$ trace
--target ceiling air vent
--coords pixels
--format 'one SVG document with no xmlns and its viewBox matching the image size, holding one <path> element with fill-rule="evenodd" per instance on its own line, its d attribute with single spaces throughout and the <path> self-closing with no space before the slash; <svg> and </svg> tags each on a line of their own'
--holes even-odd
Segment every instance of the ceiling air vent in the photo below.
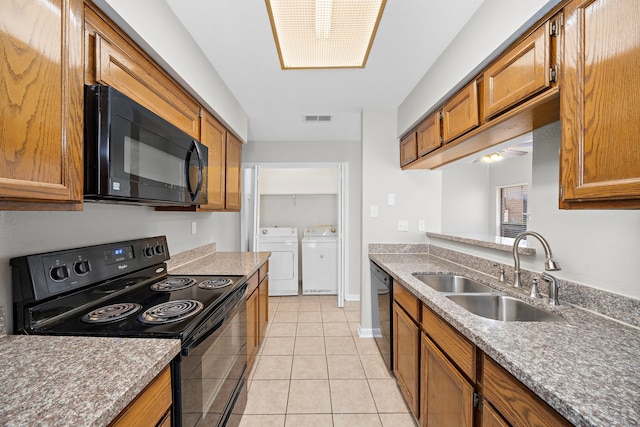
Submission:
<svg viewBox="0 0 640 427">
<path fill-rule="evenodd" d="M 333 116 L 329 115 L 304 115 L 304 122 L 330 122 Z"/>
</svg>

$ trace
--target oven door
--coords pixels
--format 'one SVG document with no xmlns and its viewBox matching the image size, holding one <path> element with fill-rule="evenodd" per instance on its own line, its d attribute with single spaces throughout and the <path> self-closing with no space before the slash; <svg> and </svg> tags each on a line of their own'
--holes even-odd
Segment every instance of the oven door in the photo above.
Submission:
<svg viewBox="0 0 640 427">
<path fill-rule="evenodd" d="M 246 401 L 246 375 L 247 353 L 245 287 L 241 287 L 230 296 L 233 306 L 221 320 L 217 315 L 210 335 L 203 334 L 203 337 L 196 337 L 191 345 L 186 340 L 177 369 L 180 373 L 179 406 L 175 425 L 189 427 L 197 425 L 218 426 L 233 426 L 239 424 Z"/>
</svg>

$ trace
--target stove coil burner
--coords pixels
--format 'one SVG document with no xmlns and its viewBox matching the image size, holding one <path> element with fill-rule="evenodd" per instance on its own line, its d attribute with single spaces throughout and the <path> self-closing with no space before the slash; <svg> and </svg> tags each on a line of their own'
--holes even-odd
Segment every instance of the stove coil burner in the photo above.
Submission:
<svg viewBox="0 0 640 427">
<path fill-rule="evenodd" d="M 142 306 L 136 303 L 119 303 L 101 307 L 82 316 L 82 321 L 89 323 L 101 323 L 114 322 L 123 319 L 140 310 Z"/>
<path fill-rule="evenodd" d="M 184 289 L 192 286 L 196 283 L 196 279 L 185 277 L 172 277 L 153 284 L 151 287 L 152 290 L 162 292 L 169 292 Z"/>
<path fill-rule="evenodd" d="M 169 301 L 152 307 L 140 315 L 140 321 L 147 324 L 165 324 L 180 321 L 195 315 L 203 309 L 203 305 L 201 302 L 194 300 L 176 300 L 174 301 Z"/>
<path fill-rule="evenodd" d="M 231 279 L 227 278 L 214 278 L 216 279 L 205 280 L 201 282 L 198 286 L 203 289 L 217 289 L 225 287 L 230 285 L 233 283 Z"/>
</svg>

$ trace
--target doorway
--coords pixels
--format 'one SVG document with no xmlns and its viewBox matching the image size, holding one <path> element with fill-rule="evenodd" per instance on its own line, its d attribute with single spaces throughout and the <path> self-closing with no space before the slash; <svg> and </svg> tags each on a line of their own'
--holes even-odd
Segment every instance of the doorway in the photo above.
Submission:
<svg viewBox="0 0 640 427">
<path fill-rule="evenodd" d="M 343 162 L 331 163 L 243 163 L 243 200 L 241 212 L 241 251 L 260 251 L 258 235 L 261 227 L 270 226 L 294 226 L 299 228 L 301 238 L 305 227 L 315 226 L 321 223 L 335 225 L 337 241 L 337 288 L 336 303 L 339 308 L 344 306 L 346 278 L 348 274 L 348 265 L 346 258 L 348 251 L 348 225 L 346 219 L 348 215 L 348 164 Z"/>
</svg>

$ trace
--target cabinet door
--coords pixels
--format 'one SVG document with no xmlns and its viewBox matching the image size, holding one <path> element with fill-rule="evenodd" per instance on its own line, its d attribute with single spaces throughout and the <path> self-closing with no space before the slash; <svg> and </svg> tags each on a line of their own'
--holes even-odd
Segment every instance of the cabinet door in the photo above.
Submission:
<svg viewBox="0 0 640 427">
<path fill-rule="evenodd" d="M 259 339 L 261 343 L 266 333 L 266 329 L 268 322 L 268 277 L 265 277 L 260 284 L 258 288 L 258 321 Z"/>
<path fill-rule="evenodd" d="M 419 364 L 420 350 L 419 346 L 420 336 L 419 328 L 397 303 L 394 303 L 393 310 L 393 331 L 394 371 L 399 387 L 407 402 L 410 409 L 417 418 L 419 415 Z"/>
<path fill-rule="evenodd" d="M 560 164 L 561 170 L 561 200 L 563 208 L 640 208 L 640 107 L 640 5 L 639 1 L 617 0 L 574 0 L 565 7 L 565 41 L 561 79 L 561 109 L 562 131 Z"/>
<path fill-rule="evenodd" d="M 210 114 L 204 111 L 202 119 L 201 141 L 208 149 L 208 203 L 205 205 L 200 205 L 198 210 L 208 211 L 223 210 L 225 205 L 226 145 L 226 129 Z"/>
<path fill-rule="evenodd" d="M 482 427 L 511 427 L 490 404 L 484 399 L 482 407 Z"/>
<path fill-rule="evenodd" d="M 487 119 L 545 89 L 550 87 L 550 22 L 548 21 L 523 41 L 508 52 L 484 72 L 484 114 Z"/>
<path fill-rule="evenodd" d="M 477 82 L 474 80 L 450 99 L 442 108 L 442 123 L 443 129 L 442 131 L 444 143 L 446 143 L 465 133 L 479 125 L 479 109 L 477 87 Z"/>
<path fill-rule="evenodd" d="M 82 0 L 45 0 L 34 2 L 8 0 L 3 2 L 0 17 L 0 50 L 2 58 L 0 62 L 0 148 L 0 209 L 77 210 L 82 209 L 83 187 L 83 66 L 82 43 Z"/>
<path fill-rule="evenodd" d="M 418 158 L 417 149 L 417 145 L 416 132 L 412 132 L 400 141 L 400 163 L 401 167 L 409 164 L 414 161 Z"/>
<path fill-rule="evenodd" d="M 246 303 L 247 325 L 247 360 L 248 366 L 250 366 L 257 351 L 258 347 L 258 292 L 256 289 L 247 299 Z"/>
<path fill-rule="evenodd" d="M 230 211 L 239 211 L 241 207 L 241 164 L 242 142 L 231 133 L 227 133 L 226 156 L 226 203 L 225 210 Z"/>
<path fill-rule="evenodd" d="M 456 427 L 473 427 L 473 396 L 474 392 L 473 387 L 457 370 L 440 351 L 426 336 L 422 333 L 421 348 L 421 410 L 421 426 Z"/>
<path fill-rule="evenodd" d="M 199 141 L 200 133 L 199 105 L 171 78 L 118 29 L 98 11 L 94 10 L 94 6 L 87 2 L 86 15 L 86 78 L 87 85 L 97 83 L 111 86 L 115 88 L 173 124 Z"/>
<path fill-rule="evenodd" d="M 421 157 L 438 148 L 442 145 L 442 140 L 440 127 L 440 112 L 436 112 L 423 121 L 417 130 L 418 152 L 418 157 Z"/>
</svg>

